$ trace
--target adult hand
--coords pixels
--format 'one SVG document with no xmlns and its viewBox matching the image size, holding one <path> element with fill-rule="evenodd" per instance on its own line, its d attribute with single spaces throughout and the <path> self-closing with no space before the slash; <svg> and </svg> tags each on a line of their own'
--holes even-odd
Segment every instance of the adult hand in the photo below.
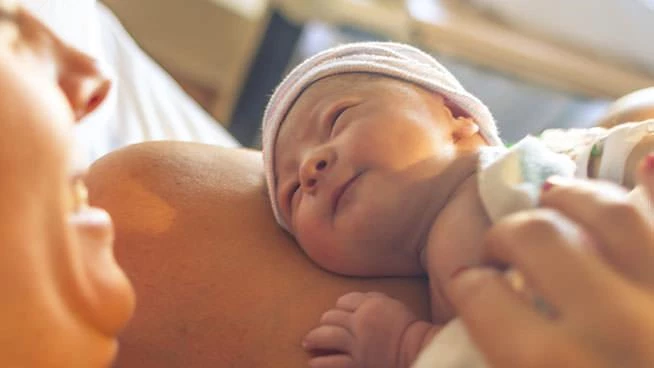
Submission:
<svg viewBox="0 0 654 368">
<path fill-rule="evenodd" d="M 508 217 L 490 230 L 485 243 L 485 250 L 492 262 L 510 265 L 521 272 L 530 288 L 546 300 L 555 313 L 542 313 L 523 295 L 514 291 L 500 270 L 489 268 L 474 268 L 460 272 L 451 281 L 447 291 L 471 336 L 493 367 L 654 367 L 654 241 L 653 215 L 639 211 L 627 199 L 627 191 L 606 183 L 554 178 L 551 186 L 541 197 L 542 208 Z M 640 167 L 639 179 L 650 200 L 654 200 L 654 154 L 650 154 Z"/>
</svg>

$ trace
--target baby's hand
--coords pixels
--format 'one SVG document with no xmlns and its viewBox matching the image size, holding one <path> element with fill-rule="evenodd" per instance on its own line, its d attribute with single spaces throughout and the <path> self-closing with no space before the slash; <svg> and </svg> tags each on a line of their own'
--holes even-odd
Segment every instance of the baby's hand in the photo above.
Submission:
<svg viewBox="0 0 654 368">
<path fill-rule="evenodd" d="M 308 333 L 303 342 L 303 347 L 314 354 L 309 363 L 312 368 L 346 367 L 373 368 L 396 367 L 399 363 L 401 347 L 404 333 L 410 325 L 418 319 L 406 306 L 397 300 L 380 293 L 372 292 L 366 293 L 355 292 L 344 295 L 338 299 L 335 307 L 322 315 L 319 326 Z"/>
</svg>

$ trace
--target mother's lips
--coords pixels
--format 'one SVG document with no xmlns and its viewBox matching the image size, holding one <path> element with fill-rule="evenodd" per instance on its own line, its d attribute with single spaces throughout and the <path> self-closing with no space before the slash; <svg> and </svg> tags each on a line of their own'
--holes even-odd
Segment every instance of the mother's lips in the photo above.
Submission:
<svg viewBox="0 0 654 368">
<path fill-rule="evenodd" d="M 343 183 L 343 184 L 336 188 L 332 194 L 332 207 L 334 213 L 338 209 L 341 199 L 345 193 L 361 175 L 361 173 L 357 173 L 348 180 Z"/>
</svg>

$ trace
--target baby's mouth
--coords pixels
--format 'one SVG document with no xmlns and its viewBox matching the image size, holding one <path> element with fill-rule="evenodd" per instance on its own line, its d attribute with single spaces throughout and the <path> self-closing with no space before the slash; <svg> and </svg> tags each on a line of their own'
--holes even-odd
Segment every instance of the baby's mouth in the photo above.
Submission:
<svg viewBox="0 0 654 368">
<path fill-rule="evenodd" d="M 352 185 L 361 175 L 361 172 L 354 175 L 339 187 L 334 192 L 332 196 L 332 212 L 334 213 L 338 211 L 341 203 L 342 198 L 346 192 Z"/>
</svg>

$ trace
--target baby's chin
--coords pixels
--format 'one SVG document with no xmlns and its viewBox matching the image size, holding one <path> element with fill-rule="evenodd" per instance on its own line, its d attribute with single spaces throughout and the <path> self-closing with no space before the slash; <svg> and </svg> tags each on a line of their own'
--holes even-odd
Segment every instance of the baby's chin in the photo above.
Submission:
<svg viewBox="0 0 654 368">
<path fill-rule="evenodd" d="M 301 246 L 309 258 L 320 267 L 330 272 L 347 276 L 370 277 L 383 277 L 394 276 L 398 277 L 423 276 L 425 272 L 421 265 L 417 251 L 414 257 L 410 257 L 404 252 L 391 248 L 387 241 L 383 243 L 372 241 L 360 241 L 338 242 L 338 246 L 334 244 L 328 245 L 323 241 L 320 246 Z M 369 244 L 379 244 L 380 246 L 376 249 Z"/>
</svg>

